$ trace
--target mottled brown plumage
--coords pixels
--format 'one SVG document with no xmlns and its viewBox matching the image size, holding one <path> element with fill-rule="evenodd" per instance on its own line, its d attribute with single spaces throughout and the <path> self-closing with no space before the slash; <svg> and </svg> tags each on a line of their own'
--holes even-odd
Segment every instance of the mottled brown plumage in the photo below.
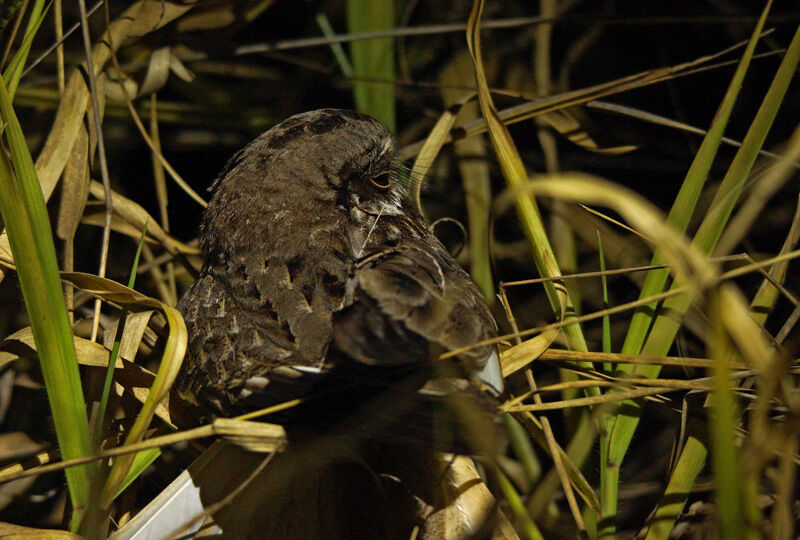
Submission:
<svg viewBox="0 0 800 540">
<path fill-rule="evenodd" d="M 495 324 L 477 288 L 428 229 L 392 170 L 395 139 L 381 124 L 364 115 L 348 111 L 327 109 L 296 115 L 261 135 L 231 159 L 214 184 L 214 195 L 201 223 L 200 244 L 207 261 L 199 278 L 178 305 L 186 320 L 190 338 L 185 364 L 176 384 L 181 394 L 227 415 L 300 397 L 325 385 L 325 374 L 333 373 L 338 383 L 352 387 L 355 380 L 380 386 L 419 370 L 429 371 L 437 353 L 473 344 L 495 335 Z M 485 345 L 460 356 L 464 375 L 485 365 L 494 349 Z"/>
<path fill-rule="evenodd" d="M 502 385 L 494 346 L 475 347 L 449 363 L 436 360 L 441 352 L 468 346 L 496 335 L 496 326 L 478 289 L 426 226 L 394 172 L 395 139 L 380 123 L 360 113 L 328 109 L 297 115 L 261 135 L 231 159 L 214 184 L 214 194 L 201 223 L 200 245 L 206 259 L 201 275 L 178 304 L 189 331 L 189 347 L 176 386 L 182 396 L 218 414 L 229 416 L 303 397 L 307 402 L 264 419 L 286 425 L 291 447 L 276 459 L 271 473 L 266 470 L 265 487 L 246 491 L 237 501 L 256 510 L 256 519 L 242 523 L 234 502 L 229 519 L 219 512 L 217 521 L 236 537 L 315 538 L 407 538 L 414 526 L 435 530 L 428 517 L 445 503 L 436 495 L 433 441 L 449 450 L 474 449 L 469 408 L 484 420 L 493 413 L 470 381 L 486 380 L 496 393 Z M 449 431 L 442 436 L 443 414 Z"/>
</svg>

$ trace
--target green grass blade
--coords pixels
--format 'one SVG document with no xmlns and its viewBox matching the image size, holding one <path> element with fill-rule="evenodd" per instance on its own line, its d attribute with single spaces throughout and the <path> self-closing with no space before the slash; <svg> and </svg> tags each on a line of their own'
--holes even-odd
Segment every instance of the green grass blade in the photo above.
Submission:
<svg viewBox="0 0 800 540">
<path fill-rule="evenodd" d="M 742 146 L 734 158 L 712 203 L 710 211 L 703 221 L 693 243 L 704 253 L 712 253 L 736 203 L 749 173 L 786 93 L 790 81 L 800 59 L 800 28 L 794 36 L 768 91 L 743 141 Z M 643 354 L 666 355 L 680 327 L 680 320 L 693 300 L 685 295 L 667 299 L 642 350 Z M 638 403 L 630 403 L 631 414 L 619 417 L 613 426 L 610 457 L 613 463 L 620 465 L 638 423 L 640 408 Z M 660 366 L 639 366 L 630 371 L 638 376 L 655 377 L 660 372 Z"/>
<path fill-rule="evenodd" d="M 646 540 L 665 540 L 669 537 L 690 493 L 692 487 L 697 476 L 704 467 L 708 451 L 705 445 L 700 439 L 690 436 L 686 442 L 667 486 L 661 503 L 657 509 L 652 523 L 647 533 Z"/>
<path fill-rule="evenodd" d="M 686 230 L 716 154 L 761 33 L 771 5 L 770 1 L 766 6 L 750 38 L 716 115 L 689 169 L 668 217 L 668 221 L 682 232 Z M 615 516 L 617 509 L 617 492 L 620 468 L 637 425 L 640 411 L 637 402 L 625 403 L 626 414 L 611 418 L 602 431 L 608 435 L 607 443 L 608 447 L 601 452 L 608 460 L 601 468 L 601 503 L 604 516 Z M 656 304 L 650 304 L 635 311 L 621 350 L 622 354 L 639 354 L 653 320 Z M 650 297 L 662 291 L 669 274 L 668 269 L 649 271 L 641 290 L 640 298 Z M 601 533 L 607 537 L 613 536 L 615 531 L 613 524 L 606 519 Z M 664 256 L 657 250 L 650 264 L 664 264 Z M 625 374 L 633 373 L 633 366 L 619 366 L 619 371 Z"/>
<path fill-rule="evenodd" d="M 609 308 L 608 287 L 607 278 L 605 274 L 606 269 L 603 249 L 602 238 L 599 231 L 597 232 L 598 246 L 598 253 L 600 265 L 600 271 L 604 273 L 601 277 L 601 284 L 603 299 L 603 309 Z M 610 317 L 606 314 L 602 319 L 602 351 L 606 353 L 611 353 L 611 340 Z M 605 363 L 603 369 L 607 372 L 611 372 L 611 364 Z"/>
<path fill-rule="evenodd" d="M 114 498 L 118 497 L 125 489 L 149 467 L 161 454 L 161 450 L 158 448 L 144 450 L 136 453 L 132 463 L 128 472 L 120 487 L 115 494 Z"/>
<path fill-rule="evenodd" d="M 531 443 L 529 435 L 523 426 L 516 421 L 511 414 L 505 412 L 502 417 L 509 439 L 509 441 L 519 462 L 532 485 L 535 485 L 541 477 L 542 469 L 541 465 Z"/>
<path fill-rule="evenodd" d="M 713 411 L 711 415 L 712 468 L 714 476 L 715 502 L 715 511 L 722 538 L 736 540 L 744 538 L 744 513 L 741 508 L 743 491 L 742 472 L 739 468 L 739 462 L 735 436 L 738 413 L 733 393 L 728 364 L 733 347 L 720 316 L 720 310 L 724 308 L 722 296 L 723 291 L 715 291 L 710 301 L 710 308 L 713 327 L 708 348 L 714 364 L 713 373 Z"/>
<path fill-rule="evenodd" d="M 528 176 L 518 151 L 507 128 L 499 117 L 488 86 L 484 70 L 480 42 L 480 21 L 484 7 L 482 0 L 475 0 L 468 23 L 467 34 L 467 43 L 473 58 L 481 110 L 487 123 L 489 136 L 505 180 L 510 189 L 522 191 L 528 183 Z M 561 276 L 556 259 L 535 200 L 532 196 L 526 194 L 515 197 L 514 201 L 520 222 L 531 249 L 537 269 L 543 277 Z M 549 302 L 556 316 L 569 320 L 575 318 L 575 310 L 563 282 L 546 281 L 543 285 Z M 562 328 L 570 350 L 581 351 L 588 351 L 581 327 L 577 324 L 571 324 Z"/>
<path fill-rule="evenodd" d="M 102 428 L 105 414 L 113 380 L 113 376 L 116 363 L 118 357 L 121 340 L 127 318 L 128 309 L 123 307 L 121 316 L 117 326 L 117 331 L 109 358 L 109 363 L 107 368 L 99 406 L 94 424 L 91 431 L 95 440 L 95 446 L 99 448 L 99 441 L 101 440 Z M 141 236 L 135 255 L 128 281 L 128 287 L 133 289 L 135 284 L 135 279 L 139 261 L 146 237 L 147 227 L 146 221 Z"/>
<path fill-rule="evenodd" d="M 330 46 L 332 52 L 342 72 L 348 79 L 352 79 L 354 75 L 352 66 L 342 44 L 338 42 L 332 42 Z M 336 35 L 327 17 L 324 12 L 320 11 L 316 13 L 316 20 L 319 27 L 325 36 L 332 39 Z"/>
<path fill-rule="evenodd" d="M 19 279 L 37 347 L 42 372 L 51 408 L 61 454 L 64 459 L 77 458 L 91 453 L 88 421 L 71 331 L 62 292 L 51 228 L 40 184 L 20 126 L 15 114 L 5 84 L 0 82 L 0 114 L 6 125 L 5 132 L 9 147 L 13 169 L 5 156 L 0 157 L 0 206 L 17 267 Z M 68 469 L 66 473 L 70 496 L 74 509 L 73 526 L 77 526 L 89 493 L 91 468 L 87 465 Z"/>
<path fill-rule="evenodd" d="M 739 197 L 761 147 L 786 93 L 790 81 L 800 60 L 800 28 L 798 28 L 761 105 L 758 111 L 713 200 L 708 214 L 703 220 L 693 242 L 702 252 L 708 254 L 712 253 Z M 680 317 L 673 316 L 685 313 L 691 302 L 690 298 L 678 296 L 665 301 L 664 308 L 658 316 L 653 329 L 643 348 L 643 354 L 666 354 L 677 333 L 680 323 Z M 649 377 L 657 376 L 660 366 L 639 366 L 632 371 L 636 374 Z M 669 317 L 662 313 L 670 312 Z"/>
<path fill-rule="evenodd" d="M 610 470 L 602 471 L 603 469 L 611 467 L 608 457 L 610 432 L 604 429 L 600 433 L 600 455 L 601 483 L 600 487 L 601 501 L 615 500 L 618 489 L 615 476 Z M 611 353 L 611 342 L 610 319 L 607 314 L 602 320 L 602 340 L 603 352 Z M 612 520 L 606 515 L 602 515 L 599 521 L 595 520 L 593 537 L 612 528 Z M 604 273 L 601 277 L 601 285 L 603 297 L 603 308 L 605 309 L 609 306 L 607 279 Z M 598 251 L 601 272 L 605 272 L 605 260 L 603 250 L 602 238 L 598 230 L 597 234 L 598 244 Z M 602 425 L 607 426 L 612 424 L 613 416 L 605 415 L 601 420 Z M 612 372 L 612 364 L 604 364 L 603 369 L 608 373 Z M 616 482 L 609 485 L 609 481 Z"/>
<path fill-rule="evenodd" d="M 23 39 L 19 47 L 9 63 L 3 76 L 4 81 L 6 85 L 8 93 L 12 101 L 15 93 L 34 38 L 38 31 L 45 17 L 49 4 L 46 9 L 44 5 L 44 0 L 36 0 L 32 9 L 29 20 Z"/>
<path fill-rule="evenodd" d="M 500 469 L 495 467 L 494 470 L 500 489 L 509 505 L 512 514 L 516 521 L 518 530 L 521 532 L 522 537 L 531 540 L 544 540 L 544 538 L 536 525 L 528 513 L 519 495 L 511 482 Z"/>
<path fill-rule="evenodd" d="M 395 76 L 394 43 L 393 38 L 380 38 L 353 42 L 350 47 L 354 76 L 353 87 L 356 106 L 358 110 L 374 117 L 394 132 L 396 127 L 395 112 L 395 92 L 393 83 Z M 393 0 L 347 0 L 348 31 L 353 33 L 391 29 L 394 25 L 394 16 L 395 10 Z"/>
<path fill-rule="evenodd" d="M 708 131 L 689 169 L 679 192 L 668 216 L 668 221 L 679 230 L 685 231 L 694 212 L 698 198 L 706 181 L 748 68 L 771 5 L 771 0 L 766 6 L 752 34 L 723 99 Z M 621 351 L 624 354 L 639 354 L 649 328 L 653 320 L 652 315 L 656 306 L 652 304 L 641 308 L 635 311 Z M 669 274 L 668 268 L 648 272 L 639 297 L 646 298 L 662 291 Z M 664 264 L 663 256 L 657 250 L 650 264 L 656 265 Z M 622 370 L 630 374 L 630 368 Z"/>
</svg>

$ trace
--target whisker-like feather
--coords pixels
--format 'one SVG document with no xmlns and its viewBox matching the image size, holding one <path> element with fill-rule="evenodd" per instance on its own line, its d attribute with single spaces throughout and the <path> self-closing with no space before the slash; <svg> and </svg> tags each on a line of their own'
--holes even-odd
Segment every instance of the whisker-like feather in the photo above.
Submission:
<svg viewBox="0 0 800 540">
<path fill-rule="evenodd" d="M 363 244 L 355 257 L 360 258 L 365 248 L 368 243 L 371 236 L 385 208 L 386 204 L 387 203 L 383 202 L 381 207 L 372 224 L 366 236 Z"/>
</svg>

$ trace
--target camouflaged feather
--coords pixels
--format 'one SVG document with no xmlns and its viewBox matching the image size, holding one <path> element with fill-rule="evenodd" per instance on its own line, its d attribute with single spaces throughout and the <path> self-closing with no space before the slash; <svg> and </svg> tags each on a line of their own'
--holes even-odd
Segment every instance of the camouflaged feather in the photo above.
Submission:
<svg viewBox="0 0 800 540">
<path fill-rule="evenodd" d="M 299 397 L 310 390 L 302 366 L 330 370 L 345 362 L 364 367 L 358 373 L 369 376 L 369 368 L 428 365 L 440 352 L 473 344 L 496 334 L 495 324 L 477 288 L 427 228 L 399 181 L 384 189 L 385 180 L 373 184 L 370 180 L 391 173 L 396 142 L 379 122 L 355 112 L 327 109 L 297 115 L 264 133 L 232 158 L 213 185 L 213 196 L 200 227 L 200 245 L 206 259 L 201 275 L 178 304 L 191 336 L 185 362 L 176 384 L 182 395 L 209 404 L 223 415 L 236 412 L 257 394 L 260 406 Z M 483 346 L 461 356 L 468 370 L 482 366 L 493 349 Z"/>
</svg>

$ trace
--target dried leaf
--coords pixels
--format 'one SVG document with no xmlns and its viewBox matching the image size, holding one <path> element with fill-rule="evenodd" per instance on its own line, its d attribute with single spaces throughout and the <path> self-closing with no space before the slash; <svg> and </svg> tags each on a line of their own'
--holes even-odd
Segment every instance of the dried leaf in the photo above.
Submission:
<svg viewBox="0 0 800 540">
<path fill-rule="evenodd" d="M 5 338 L 0 345 L 0 369 L 12 362 L 21 358 L 37 357 L 37 351 L 31 328 L 27 327 Z M 78 362 L 85 365 L 94 365 L 105 366 L 108 362 L 108 350 L 100 344 L 79 337 L 73 336 Z"/>
<path fill-rule="evenodd" d="M 178 2 L 173 2 L 161 0 L 146 0 L 141 2 L 134 16 L 135 18 L 126 35 L 124 45 L 135 41 L 139 38 L 160 28 L 168 24 L 188 11 L 194 6 L 197 0 L 182 0 Z M 133 11 L 129 8 L 128 12 Z"/>
<path fill-rule="evenodd" d="M 542 115 L 540 118 L 561 135 L 566 138 L 571 142 L 587 150 L 598 153 L 614 155 L 626 153 L 637 149 L 636 145 L 624 145 L 609 147 L 600 147 L 597 143 L 582 127 L 580 123 L 572 112 L 568 110 L 560 110 Z"/>
<path fill-rule="evenodd" d="M 476 537 L 492 519 L 496 519 L 495 533 L 493 538 L 518 539 L 519 537 L 504 514 L 498 509 L 497 502 L 481 478 L 470 458 L 463 456 L 442 456 L 439 460 L 444 472 L 444 478 L 441 485 L 444 492 L 445 506 L 433 514 L 426 522 L 426 534 L 420 538 L 455 540 Z"/>
<path fill-rule="evenodd" d="M 23 432 L 15 431 L 0 434 L 0 460 L 4 462 L 14 460 L 18 460 L 41 451 L 45 445 L 30 438 L 30 436 Z"/>
<path fill-rule="evenodd" d="M 230 6 L 224 6 L 219 9 L 190 15 L 180 20 L 177 24 L 177 32 L 186 32 L 204 30 L 211 30 L 221 28 L 228 26 L 234 22 L 236 18 Z"/>
<path fill-rule="evenodd" d="M 504 351 L 500 355 L 500 360 L 502 368 L 503 376 L 506 377 L 527 366 L 548 349 L 559 333 L 560 329 L 549 329 L 534 337 Z"/>
<path fill-rule="evenodd" d="M 66 165 L 81 128 L 89 100 L 89 95 L 82 70 L 77 68 L 71 72 L 51 129 L 35 164 L 45 201 L 49 200 Z M 144 34 L 156 30 L 192 8 L 195 0 L 187 0 L 179 4 L 157 0 L 141 0 L 132 5 L 109 25 L 105 33 L 92 49 L 92 66 L 96 74 L 100 73 L 111 57 L 111 52 L 117 50 L 125 42 L 134 41 Z M 0 234 L 0 246 L 10 253 L 6 232 Z M 0 271 L 0 280 L 5 274 Z"/>
<path fill-rule="evenodd" d="M 198 249 L 179 242 L 164 231 L 155 219 L 137 203 L 113 191 L 112 196 L 114 212 L 131 225 L 137 232 L 135 237 L 139 238 L 146 222 L 148 239 L 154 239 L 160 242 L 164 248 L 173 253 L 199 254 Z M 90 193 L 99 199 L 103 199 L 105 191 L 101 183 L 92 180 L 90 187 Z M 84 220 L 90 222 L 92 220 Z"/>
<path fill-rule="evenodd" d="M 129 314 L 126 319 L 120 343 L 118 356 L 133 363 L 146 330 L 151 318 L 156 312 L 152 310 L 148 310 Z M 119 319 L 118 319 L 106 328 L 104 335 L 104 344 L 106 348 L 111 349 L 115 340 Z"/>
<path fill-rule="evenodd" d="M 213 424 L 216 432 L 230 442 L 251 452 L 268 453 L 280 451 L 286 443 L 286 434 L 282 426 L 256 421 L 247 421 L 223 418 L 216 418 Z"/>
</svg>

